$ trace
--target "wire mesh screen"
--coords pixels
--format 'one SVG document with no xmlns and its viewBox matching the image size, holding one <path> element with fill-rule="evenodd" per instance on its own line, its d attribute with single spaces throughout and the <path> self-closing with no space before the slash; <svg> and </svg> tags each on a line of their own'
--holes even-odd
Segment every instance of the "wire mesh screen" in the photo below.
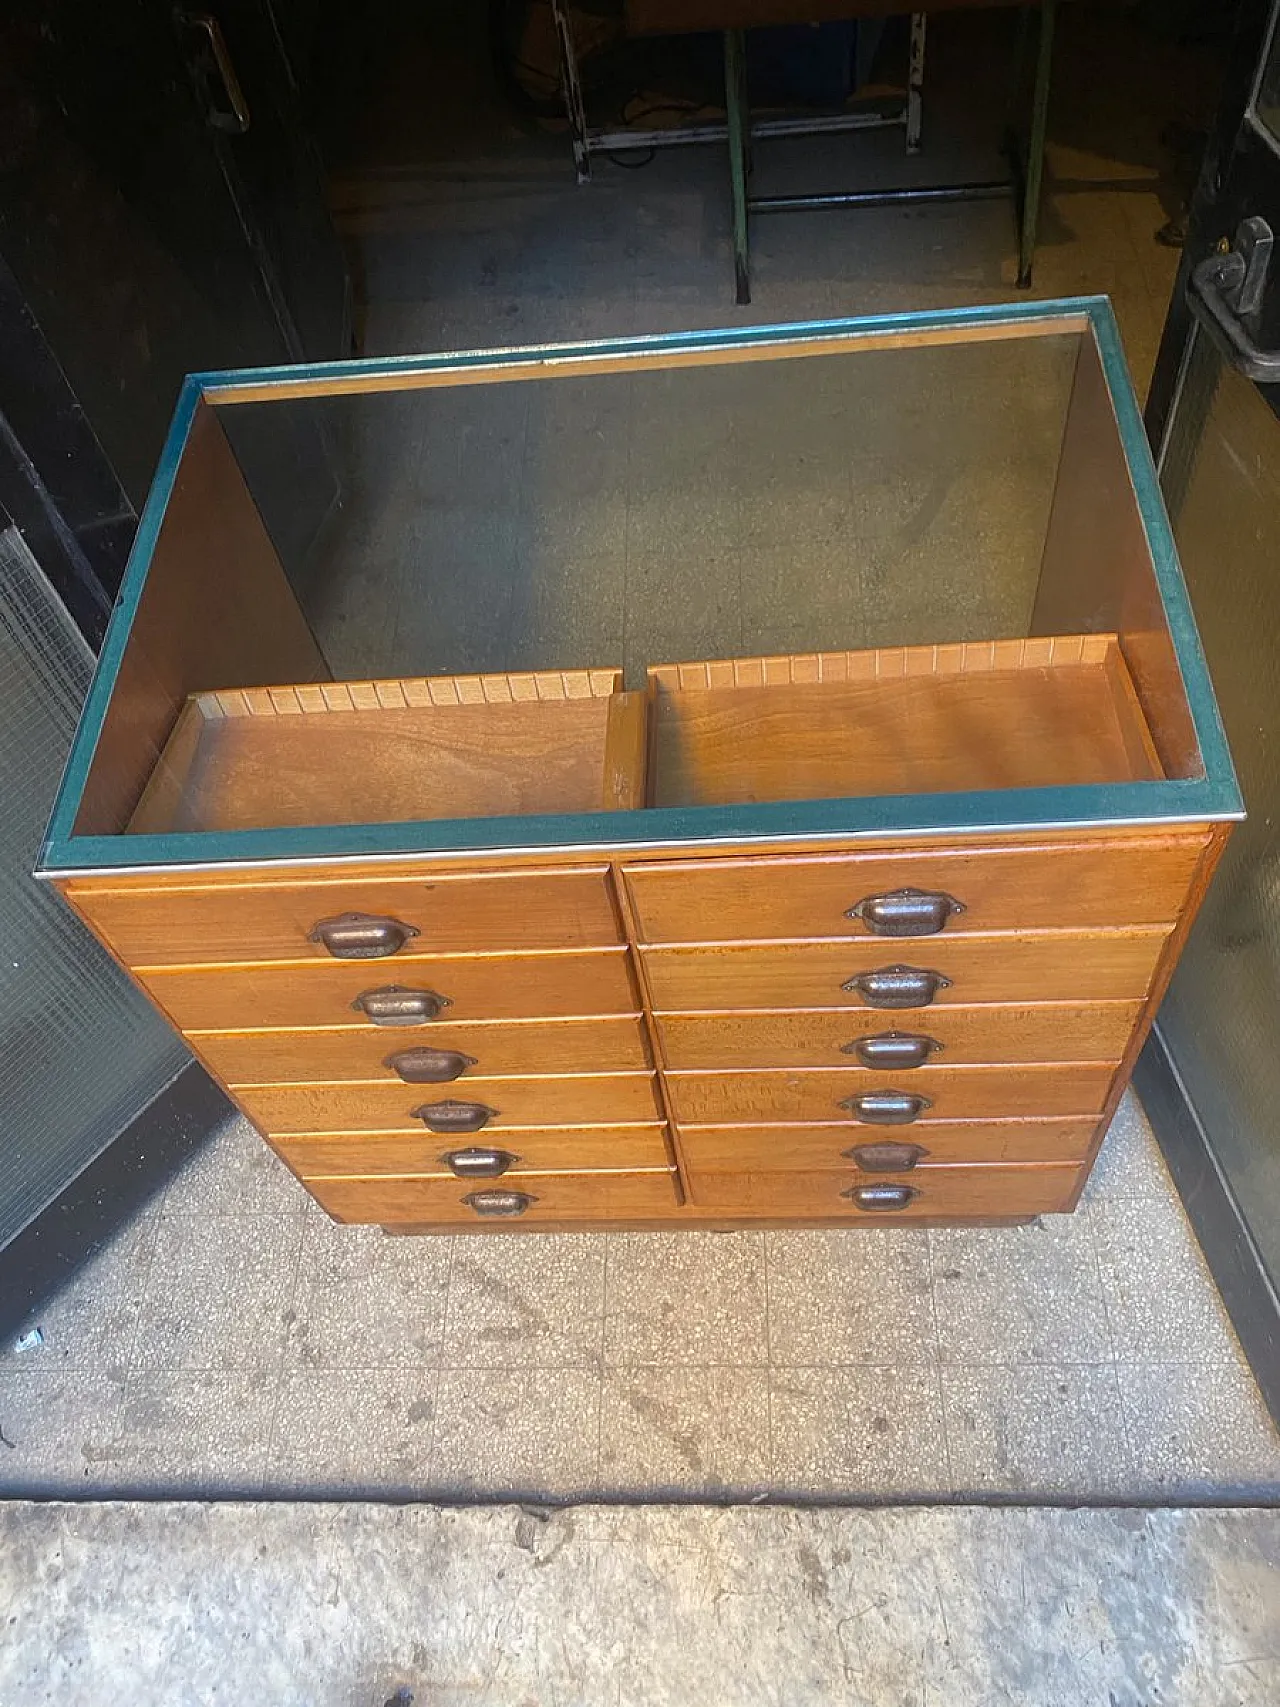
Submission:
<svg viewBox="0 0 1280 1707">
<path fill-rule="evenodd" d="M 52 890 L 30 875 L 92 669 L 92 656 L 15 529 L 0 533 L 0 1063 L 0 1247 L 8 1242 L 93 1160 L 189 1059 L 185 1049 Z"/>
</svg>

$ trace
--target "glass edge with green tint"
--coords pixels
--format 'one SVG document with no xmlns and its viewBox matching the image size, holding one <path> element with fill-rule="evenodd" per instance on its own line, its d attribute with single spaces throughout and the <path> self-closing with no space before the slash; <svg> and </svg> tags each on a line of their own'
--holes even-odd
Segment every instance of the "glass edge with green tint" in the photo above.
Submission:
<svg viewBox="0 0 1280 1707">
<path fill-rule="evenodd" d="M 234 863 L 297 862 L 337 858 L 488 854 L 570 846 L 581 850 L 674 847 L 695 841 L 776 842 L 919 834 L 948 830 L 991 833 L 1241 817 L 1242 802 L 1110 302 L 1103 296 L 556 344 L 193 374 L 183 384 L 41 849 L 36 875 L 52 876 L 101 870 L 211 867 Z M 1093 332 L 1121 435 L 1204 764 L 1202 778 L 1118 784 L 587 813 L 143 835 L 76 836 L 74 824 L 155 546 L 197 409 L 203 401 L 224 408 L 278 387 L 293 396 L 330 396 L 345 382 L 492 368 L 495 380 L 531 367 L 561 373 L 578 361 L 700 352 L 829 339 L 1008 325 L 1011 335 L 1028 322 L 1082 320 Z"/>
</svg>

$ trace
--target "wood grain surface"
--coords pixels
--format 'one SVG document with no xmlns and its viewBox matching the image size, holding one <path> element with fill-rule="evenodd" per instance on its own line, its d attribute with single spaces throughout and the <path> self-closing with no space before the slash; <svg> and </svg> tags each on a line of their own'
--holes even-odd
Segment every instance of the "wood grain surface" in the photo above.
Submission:
<svg viewBox="0 0 1280 1707">
<path fill-rule="evenodd" d="M 500 1149 L 515 1157 L 508 1173 L 497 1177 L 509 1181 L 528 1174 L 607 1170 L 665 1170 L 669 1163 L 661 1126 L 622 1125 L 559 1129 L 529 1129 L 503 1139 L 481 1135 L 448 1139 L 431 1134 L 415 1137 L 391 1134 L 341 1134 L 301 1137 L 271 1133 L 274 1147 L 301 1178 L 394 1175 L 437 1176 L 453 1182 L 455 1178 L 444 1158 L 451 1153 L 471 1147 Z M 464 1189 L 487 1183 L 470 1181 Z"/>
<path fill-rule="evenodd" d="M 989 1063 L 1114 1061 L 1121 1055 L 1142 1007 L 1138 1001 L 1087 1004 L 1051 1003 L 954 1007 L 938 1001 L 915 1015 L 860 1009 L 663 1014 L 656 1023 L 667 1066 L 676 1070 L 843 1066 L 866 1077 L 870 1072 L 847 1047 L 858 1039 L 898 1032 L 927 1037 L 942 1046 L 929 1055 L 929 1067 Z M 898 1069 L 912 1076 L 924 1069 Z"/>
<path fill-rule="evenodd" d="M 527 1189 L 534 1200 L 521 1215 L 499 1220 L 483 1217 L 463 1201 L 468 1193 L 490 1188 L 480 1183 L 447 1178 L 415 1176 L 327 1178 L 308 1182 L 317 1201 L 338 1221 L 350 1223 L 447 1223 L 461 1230 L 477 1227 L 517 1228 L 541 1222 L 620 1221 L 678 1214 L 674 1174 L 656 1170 L 641 1172 L 566 1172 L 543 1175 Z M 503 1189 L 502 1180 L 492 1182 L 493 1189 Z"/>
<path fill-rule="evenodd" d="M 388 1060 L 400 1051 L 423 1047 L 469 1056 L 472 1062 L 452 1084 L 464 1088 L 477 1075 L 506 1077 L 556 1073 L 598 1073 L 645 1072 L 650 1066 L 645 1033 L 637 1015 L 608 1019 L 537 1021 L 498 1021 L 452 1024 L 443 1018 L 426 1027 L 401 1029 L 364 1025 L 296 1031 L 201 1032 L 191 1037 L 194 1046 L 223 1082 L 231 1087 L 297 1082 L 400 1081 Z"/>
<path fill-rule="evenodd" d="M 272 1134 L 377 1131 L 425 1132 L 425 1123 L 412 1112 L 418 1108 L 454 1103 L 476 1104 L 490 1110 L 477 1143 L 513 1128 L 605 1124 L 657 1124 L 661 1118 L 653 1075 L 619 1074 L 615 1075 L 529 1078 L 476 1078 L 444 1084 L 407 1085 L 394 1078 L 388 1083 L 271 1085 L 238 1089 L 237 1100 L 255 1123 Z M 467 1142 L 465 1135 L 449 1134 L 450 1141 Z"/>
<path fill-rule="evenodd" d="M 602 697 L 331 707 L 324 702 L 274 715 L 209 715 L 210 695 L 189 700 L 128 826 L 131 833 L 164 833 L 594 811 L 605 805 L 605 752 L 610 700 Z"/>
<path fill-rule="evenodd" d="M 721 1174 L 764 1171 L 816 1172 L 846 1169 L 851 1176 L 880 1177 L 863 1171 L 846 1153 L 858 1146 L 885 1141 L 919 1145 L 925 1153 L 914 1174 L 940 1163 L 1081 1163 L 1087 1154 L 1097 1120 L 1010 1119 L 994 1121 L 944 1122 L 876 1134 L 839 1124 L 706 1126 L 682 1125 L 680 1137 L 691 1171 Z"/>
<path fill-rule="evenodd" d="M 899 1175 L 852 1175 L 847 1165 L 842 1171 L 797 1171 L 763 1170 L 728 1173 L 692 1170 L 689 1181 L 692 1206 L 699 1211 L 742 1218 L 846 1218 L 851 1224 L 869 1220 L 907 1224 L 920 1218 L 961 1216 L 1021 1217 L 1063 1211 L 1069 1208 L 1080 1170 L 1075 1165 L 961 1165 L 932 1167 L 924 1177 L 917 1170 Z M 842 1194 L 853 1188 L 873 1184 L 903 1184 L 918 1192 L 905 1208 L 871 1215 Z"/>
<path fill-rule="evenodd" d="M 1134 1000 L 1144 997 L 1168 930 L 1161 926 L 1131 930 L 931 938 L 927 941 L 836 943 L 804 942 L 766 946 L 659 947 L 644 950 L 645 963 L 656 1006 L 663 1012 L 745 1009 L 867 1007 L 862 995 L 842 987 L 852 976 L 899 964 L 940 972 L 952 981 L 944 997 L 954 1005 L 999 1002 Z M 874 1010 L 929 1015 L 930 1005 L 906 1010 Z"/>
<path fill-rule="evenodd" d="M 300 1028 L 355 1022 L 352 1003 L 362 992 L 394 985 L 436 992 L 450 1001 L 441 1016 L 445 1021 L 628 1014 L 637 1010 L 624 948 L 555 954 L 465 958 L 438 957 L 413 960 L 307 963 L 280 962 L 221 970 L 158 969 L 139 976 L 140 983 L 180 1028 L 221 1031 L 252 1027 Z M 430 1043 L 432 1024 L 411 1028 L 377 1028 L 383 1035 Z"/>
<path fill-rule="evenodd" d="M 649 799 L 660 807 L 1148 781 L 1162 775 L 1113 636 L 1055 636 L 1039 641 L 894 649 L 890 655 L 920 660 L 859 676 L 849 669 L 843 679 L 794 680 L 758 686 L 686 686 L 686 674 L 699 666 L 657 669 Z M 993 654 L 1010 662 L 970 664 Z M 745 659 L 727 662 L 736 679 Z M 678 673 L 679 687 L 667 687 L 670 673 Z"/>
<path fill-rule="evenodd" d="M 1101 1110 L 1113 1076 L 1115 1064 L 1033 1065 L 1012 1066 L 925 1067 L 910 1073 L 859 1072 L 836 1068 L 776 1070 L 733 1070 L 716 1073 L 668 1073 L 666 1082 L 676 1117 L 683 1124 L 827 1121 L 846 1119 L 855 1134 L 907 1135 L 932 1122 L 1013 1117 L 1088 1116 Z M 916 1121 L 890 1126 L 867 1121 L 842 1106 L 844 1100 L 892 1089 L 927 1099 L 928 1105 Z"/>
<path fill-rule="evenodd" d="M 252 879 L 235 886 L 166 883 L 151 890 L 91 883 L 71 886 L 71 895 L 121 960 L 131 967 L 249 963 L 266 960 L 332 960 L 322 943 L 308 940 L 320 920 L 351 912 L 398 919 L 417 930 L 401 952 L 382 964 L 428 953 L 484 953 L 610 946 L 621 941 L 604 866 L 476 875 L 435 874 L 428 868 L 412 876 L 387 876 L 335 867 L 323 882 L 263 884 Z"/>
<path fill-rule="evenodd" d="M 947 922 L 942 936 L 988 931 L 1168 924 L 1177 917 L 1208 836 L 1203 827 L 1189 833 L 1007 848 L 995 845 L 866 854 L 628 863 L 623 867 L 645 941 L 658 943 L 849 937 L 884 941 L 848 911 L 864 899 L 905 888 L 949 895 L 965 908 Z"/>
</svg>

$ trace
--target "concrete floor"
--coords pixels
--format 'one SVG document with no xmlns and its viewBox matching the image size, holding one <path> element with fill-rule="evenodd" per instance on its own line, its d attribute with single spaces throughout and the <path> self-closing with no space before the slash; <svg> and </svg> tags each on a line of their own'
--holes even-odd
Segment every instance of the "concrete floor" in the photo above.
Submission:
<svg viewBox="0 0 1280 1707">
<path fill-rule="evenodd" d="M 1280 1498 L 1280 1446 L 1144 1119 L 1131 1099 L 1116 1120 L 1080 1211 L 1020 1229 L 403 1238 L 331 1225 L 243 1122 L 231 1122 L 153 1206 L 36 1317 L 45 1343 L 0 1357 L 0 1493 L 367 1497 L 983 1499 L 1198 1500 Z"/>
<path fill-rule="evenodd" d="M 1280 1687 L 1280 1513 L 1260 1511 L 725 1511 L 583 1507 L 548 1515 L 503 1505 L 485 1509 L 60 1505 L 0 1507 L 0 1700 L 91 1707 L 110 1702 L 205 1707 L 212 1701 L 290 1707 L 682 1707 L 695 1702 L 727 1707 L 995 1707 L 1271 1707 Z"/>
</svg>

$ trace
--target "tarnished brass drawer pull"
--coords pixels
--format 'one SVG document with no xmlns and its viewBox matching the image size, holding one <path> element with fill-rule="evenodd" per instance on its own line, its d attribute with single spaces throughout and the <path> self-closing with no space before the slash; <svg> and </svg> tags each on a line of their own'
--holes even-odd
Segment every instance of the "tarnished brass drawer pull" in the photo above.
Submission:
<svg viewBox="0 0 1280 1707">
<path fill-rule="evenodd" d="M 862 1064 L 869 1068 L 890 1070 L 914 1068 L 924 1065 L 932 1054 L 942 1050 L 943 1045 L 929 1035 L 890 1031 L 854 1040 L 841 1046 L 841 1053 L 855 1055 Z"/>
<path fill-rule="evenodd" d="M 352 960 L 383 958 L 396 954 L 411 940 L 420 934 L 418 928 L 395 918 L 349 912 L 319 921 L 308 934 L 308 941 L 322 945 L 333 958 Z"/>
<path fill-rule="evenodd" d="M 524 1192 L 508 1190 L 483 1190 L 467 1194 L 461 1201 L 474 1210 L 477 1215 L 491 1217 L 513 1217 L 521 1215 L 538 1200 L 535 1196 Z"/>
<path fill-rule="evenodd" d="M 445 1007 L 451 1005 L 449 998 L 433 991 L 393 985 L 362 992 L 351 1004 L 354 1010 L 363 1013 L 375 1025 L 391 1027 L 415 1026 L 434 1020 Z"/>
<path fill-rule="evenodd" d="M 441 1083 L 458 1079 L 469 1067 L 477 1065 L 476 1059 L 458 1051 L 432 1049 L 424 1046 L 394 1053 L 384 1058 L 384 1064 L 407 1083 Z"/>
<path fill-rule="evenodd" d="M 881 1173 L 910 1171 L 929 1154 L 927 1148 L 915 1143 L 885 1141 L 855 1146 L 842 1152 L 843 1158 L 852 1162 L 863 1171 Z"/>
<path fill-rule="evenodd" d="M 481 1103 L 456 1100 L 447 1100 L 420 1106 L 410 1111 L 412 1116 L 422 1120 L 430 1130 L 443 1133 L 454 1132 L 471 1132 L 480 1130 L 497 1114 L 497 1110 Z"/>
<path fill-rule="evenodd" d="M 965 910 L 964 905 L 948 894 L 903 888 L 887 893 L 866 897 L 847 910 L 845 917 L 860 919 L 872 933 L 883 937 L 904 938 L 932 935 L 942 931 L 951 917 Z"/>
<path fill-rule="evenodd" d="M 881 1125 L 899 1125 L 913 1122 L 932 1105 L 930 1098 L 897 1090 L 887 1089 L 853 1095 L 840 1100 L 838 1106 L 849 1111 L 857 1119 L 866 1123 Z"/>
<path fill-rule="evenodd" d="M 846 992 L 859 994 L 869 1006 L 890 1009 L 905 1009 L 929 1005 L 939 991 L 950 987 L 952 981 L 935 970 L 917 968 L 902 964 L 896 964 L 852 976 L 841 985 Z"/>
<path fill-rule="evenodd" d="M 920 1195 L 917 1189 L 908 1185 L 883 1183 L 853 1187 L 841 1194 L 859 1209 L 869 1213 L 901 1210 L 909 1205 L 914 1198 Z"/>
<path fill-rule="evenodd" d="M 447 1152 L 440 1159 L 455 1176 L 462 1178 L 491 1178 L 501 1176 L 520 1160 L 519 1156 L 501 1149 L 470 1147 L 466 1149 Z"/>
</svg>

